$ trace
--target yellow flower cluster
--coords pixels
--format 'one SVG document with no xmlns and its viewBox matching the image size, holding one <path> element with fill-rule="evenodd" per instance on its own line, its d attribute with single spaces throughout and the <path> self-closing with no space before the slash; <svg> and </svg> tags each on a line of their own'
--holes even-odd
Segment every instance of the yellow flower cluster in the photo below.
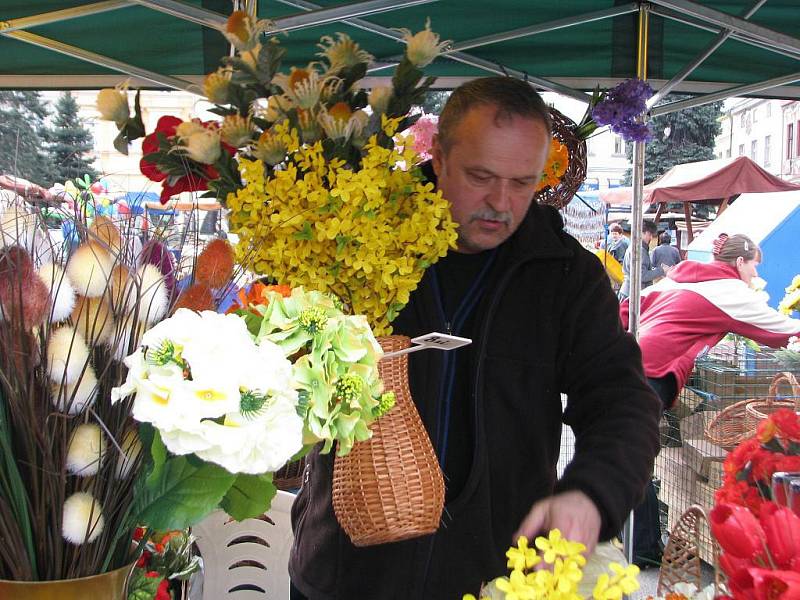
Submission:
<svg viewBox="0 0 800 600">
<path fill-rule="evenodd" d="M 301 145 L 296 131 L 286 121 L 274 127 L 275 142 L 286 148 L 288 157 L 281 168 L 269 175 L 263 161 L 240 160 L 245 187 L 227 197 L 231 232 L 238 234 L 237 259 L 256 273 L 272 276 L 281 284 L 334 293 L 347 304 L 351 312 L 367 316 L 376 335 L 391 333 L 390 323 L 409 298 L 427 268 L 454 247 L 457 236 L 456 227 L 450 216 L 449 205 L 417 169 L 418 158 L 409 144 L 403 144 L 403 150 L 382 148 L 374 135 L 366 142 L 360 170 L 353 170 L 342 159 L 325 159 L 322 143 Z M 386 135 L 393 136 L 401 120 L 383 117 L 382 127 Z"/>
<path fill-rule="evenodd" d="M 587 562 L 582 553 L 587 549 L 583 544 L 566 540 L 558 529 L 553 529 L 546 538 L 542 536 L 535 539 L 535 548 L 528 548 L 528 540 L 523 535 L 519 538 L 517 546 L 513 546 L 507 551 L 508 567 L 511 571 L 510 576 L 497 578 L 482 590 L 481 600 L 500 597 L 506 600 L 582 600 L 578 587 L 583 577 L 583 568 Z M 624 594 L 629 594 L 638 589 L 638 566 L 625 567 L 612 561 L 609 565 L 611 573 L 604 573 L 599 576 L 593 591 L 593 599 L 598 600 L 620 600 Z M 472 594 L 465 594 L 462 600 L 476 600 Z M 543 560 L 547 567 L 534 570 Z"/>
<path fill-rule="evenodd" d="M 793 279 L 789 286 L 785 287 L 785 295 L 779 304 L 778 310 L 785 314 L 789 315 L 794 311 L 800 311 L 800 275 L 796 275 Z"/>
</svg>

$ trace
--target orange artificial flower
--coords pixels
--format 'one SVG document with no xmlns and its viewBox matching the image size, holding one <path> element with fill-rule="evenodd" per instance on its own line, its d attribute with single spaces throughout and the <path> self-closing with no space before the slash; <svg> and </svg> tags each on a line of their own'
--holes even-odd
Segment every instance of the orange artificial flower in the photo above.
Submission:
<svg viewBox="0 0 800 600">
<path fill-rule="evenodd" d="M 249 286 L 238 291 L 237 298 L 226 312 L 231 313 L 240 310 L 248 310 L 252 306 L 267 305 L 266 298 L 268 292 L 276 292 L 280 294 L 284 297 L 290 297 L 292 288 L 288 285 L 266 285 L 259 282 L 255 282 Z M 257 315 L 259 314 L 255 311 L 250 311 Z"/>
<path fill-rule="evenodd" d="M 560 183 L 561 179 L 566 171 L 569 161 L 569 153 L 567 147 L 554 137 L 551 141 L 550 147 L 545 165 L 537 191 L 539 191 L 547 187 L 555 188 Z"/>
</svg>

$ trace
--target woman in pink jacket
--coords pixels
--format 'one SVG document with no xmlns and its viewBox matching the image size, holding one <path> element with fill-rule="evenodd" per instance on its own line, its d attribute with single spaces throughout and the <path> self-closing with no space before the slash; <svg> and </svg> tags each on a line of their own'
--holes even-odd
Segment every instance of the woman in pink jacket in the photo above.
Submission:
<svg viewBox="0 0 800 600">
<path fill-rule="evenodd" d="M 696 357 L 706 349 L 713 347 L 729 332 L 739 334 L 771 347 L 784 347 L 791 336 L 800 334 L 800 320 L 789 318 L 768 306 L 765 295 L 750 286 L 762 257 L 760 249 L 748 236 L 722 234 L 713 243 L 714 260 L 710 263 L 683 261 L 668 271 L 666 277 L 654 285 L 642 291 L 639 336 L 645 373 L 651 386 L 661 399 L 665 409 L 670 408 L 691 374 Z M 644 567 L 660 563 L 661 537 L 656 492 L 651 482 L 643 502 L 634 512 L 634 562 Z M 628 326 L 628 300 L 621 303 L 621 316 L 624 326 Z M 666 414 L 672 428 L 678 430 L 677 420 Z"/>
<path fill-rule="evenodd" d="M 664 279 L 642 292 L 639 335 L 645 373 L 651 385 L 660 396 L 665 408 L 669 408 L 690 376 L 696 357 L 706 349 L 713 347 L 730 331 L 771 347 L 784 347 L 791 336 L 800 334 L 800 320 L 788 317 L 769 307 L 764 294 L 753 289 L 750 284 L 757 275 L 757 267 L 762 258 L 760 248 L 747 236 L 740 234 L 729 236 L 722 233 L 713 244 L 714 260 L 710 263 L 683 261 L 670 270 Z M 622 323 L 627 327 L 628 317 L 628 301 L 621 304 Z"/>
</svg>

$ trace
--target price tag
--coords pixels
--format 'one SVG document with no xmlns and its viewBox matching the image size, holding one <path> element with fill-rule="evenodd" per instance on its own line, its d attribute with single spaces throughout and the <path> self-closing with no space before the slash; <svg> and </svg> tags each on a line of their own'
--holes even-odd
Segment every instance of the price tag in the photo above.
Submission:
<svg viewBox="0 0 800 600">
<path fill-rule="evenodd" d="M 408 348 L 394 352 L 385 354 L 383 358 L 389 358 L 426 349 L 451 350 L 468 345 L 472 343 L 471 339 L 435 332 L 416 337 L 410 340 L 414 345 Z"/>
</svg>

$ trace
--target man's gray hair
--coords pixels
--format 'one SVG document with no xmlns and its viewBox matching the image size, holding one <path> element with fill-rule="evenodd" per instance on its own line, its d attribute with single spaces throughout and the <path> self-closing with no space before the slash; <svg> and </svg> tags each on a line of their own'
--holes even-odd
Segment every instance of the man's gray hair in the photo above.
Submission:
<svg viewBox="0 0 800 600">
<path fill-rule="evenodd" d="M 552 131 L 550 112 L 540 95 L 526 82 L 515 78 L 498 76 L 475 79 L 463 84 L 454 90 L 447 102 L 438 121 L 438 140 L 445 152 L 449 151 L 453 141 L 453 132 L 469 110 L 477 106 L 489 105 L 498 107 L 494 124 L 500 124 L 516 116 L 540 120 L 546 128 L 549 135 Z"/>
</svg>

